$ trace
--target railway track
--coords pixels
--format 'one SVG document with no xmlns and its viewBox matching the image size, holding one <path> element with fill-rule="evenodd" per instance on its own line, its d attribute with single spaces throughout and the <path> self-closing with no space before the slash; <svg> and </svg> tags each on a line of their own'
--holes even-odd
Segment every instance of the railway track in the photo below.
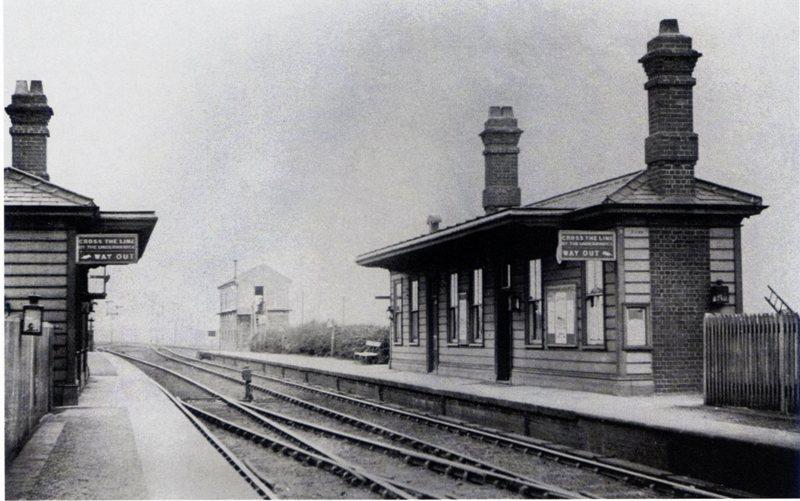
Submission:
<svg viewBox="0 0 800 501">
<path fill-rule="evenodd" d="M 364 483 L 374 492 L 391 499 L 426 498 L 442 498 L 446 496 L 382 477 L 333 453 L 327 448 L 298 435 L 288 428 L 298 428 L 324 436 L 355 443 L 362 447 L 401 459 L 408 464 L 425 468 L 439 474 L 476 484 L 490 485 L 528 497 L 559 498 L 587 497 L 578 493 L 502 471 L 472 458 L 460 462 L 411 449 L 379 443 L 329 427 L 324 427 L 250 404 L 243 404 L 201 383 L 168 368 L 130 355 L 106 350 L 133 362 L 163 371 L 202 390 L 252 420 L 278 434 L 286 440 L 276 440 L 251 429 L 243 427 L 230 420 L 187 403 L 182 404 L 193 414 L 226 430 L 282 453 L 289 455 L 302 462 L 325 469 L 344 478 L 348 482 Z M 162 357 L 169 358 L 178 363 L 211 373 L 218 377 L 239 383 L 235 377 L 160 353 Z"/>
<path fill-rule="evenodd" d="M 593 458 L 589 458 L 495 431 L 486 430 L 467 424 L 454 422 L 429 415 L 392 407 L 379 403 L 338 393 L 301 383 L 253 372 L 253 378 L 308 391 L 353 405 L 400 417 L 504 447 L 578 468 L 592 471 L 633 485 L 649 488 L 673 497 L 708 498 L 750 497 L 745 493 L 719 486 L 712 488 L 687 481 L 646 473 Z M 323 414 L 369 431 L 397 440 L 417 450 L 452 458 L 452 452 L 393 431 L 372 423 L 366 422 L 287 394 L 253 383 L 253 389 Z M 190 364 L 196 368 L 238 381 L 236 377 L 213 371 L 210 367 L 239 374 L 240 369 L 222 364 L 193 358 L 165 349 L 169 354 L 159 353 L 164 357 Z M 486 468 L 494 468 L 493 464 Z M 584 496 L 592 496 L 582 492 Z M 504 473 L 510 473 L 500 469 Z"/>
</svg>

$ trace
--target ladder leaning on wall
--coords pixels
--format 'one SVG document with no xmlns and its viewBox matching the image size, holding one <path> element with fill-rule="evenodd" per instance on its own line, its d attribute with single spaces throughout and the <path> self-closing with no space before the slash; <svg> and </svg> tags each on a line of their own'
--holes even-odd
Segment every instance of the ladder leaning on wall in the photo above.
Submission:
<svg viewBox="0 0 800 501">
<path fill-rule="evenodd" d="M 767 285 L 770 292 L 769 296 L 764 297 L 770 306 L 778 313 L 785 313 L 794 314 L 795 312 L 771 286 Z"/>
</svg>

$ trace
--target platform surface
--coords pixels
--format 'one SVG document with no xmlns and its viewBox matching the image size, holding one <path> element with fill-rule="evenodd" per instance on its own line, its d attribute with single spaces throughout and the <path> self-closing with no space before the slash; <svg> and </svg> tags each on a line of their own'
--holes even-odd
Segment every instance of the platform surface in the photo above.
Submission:
<svg viewBox="0 0 800 501">
<path fill-rule="evenodd" d="M 257 495 L 179 410 L 144 373 L 126 361 L 105 353 L 89 353 L 90 379 L 76 406 L 57 408 L 45 417 L 34 434 L 6 471 L 6 499 L 258 499 Z"/>
<path fill-rule="evenodd" d="M 533 405 L 572 413 L 594 419 L 605 419 L 654 428 L 696 433 L 715 438 L 723 438 L 800 450 L 800 428 L 795 420 L 771 413 L 705 406 L 701 394 L 672 394 L 636 397 L 626 397 L 580 391 L 485 382 L 477 380 L 389 369 L 387 365 L 368 365 L 349 360 L 282 354 L 201 350 L 210 353 L 242 357 L 302 368 L 311 368 L 359 378 L 368 378 L 432 389 L 436 392 L 451 392 L 495 399 L 504 402 Z"/>
</svg>

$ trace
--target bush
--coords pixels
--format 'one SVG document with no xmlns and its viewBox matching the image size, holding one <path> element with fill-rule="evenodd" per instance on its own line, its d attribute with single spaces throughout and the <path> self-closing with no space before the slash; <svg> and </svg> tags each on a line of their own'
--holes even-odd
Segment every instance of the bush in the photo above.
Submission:
<svg viewBox="0 0 800 501">
<path fill-rule="evenodd" d="M 331 341 L 331 329 L 321 322 L 313 321 L 297 326 L 288 328 L 285 332 L 270 332 L 257 336 L 250 345 L 253 352 L 263 352 L 297 354 L 330 357 Z M 334 326 L 334 358 L 354 359 L 354 353 L 363 351 L 367 340 L 377 341 L 381 342 L 376 363 L 387 363 L 389 358 L 389 328 L 367 324 L 341 325 Z"/>
</svg>

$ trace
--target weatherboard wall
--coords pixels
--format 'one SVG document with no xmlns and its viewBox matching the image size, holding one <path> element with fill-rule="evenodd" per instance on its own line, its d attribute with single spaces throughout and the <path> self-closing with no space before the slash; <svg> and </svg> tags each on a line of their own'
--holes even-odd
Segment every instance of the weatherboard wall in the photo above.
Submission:
<svg viewBox="0 0 800 501">
<path fill-rule="evenodd" d="M 614 260 L 603 264 L 604 308 L 604 345 L 591 347 L 585 343 L 585 264 L 577 261 L 556 262 L 553 255 L 543 256 L 543 286 L 573 284 L 576 288 L 576 325 L 577 345 L 573 347 L 536 346 L 526 343 L 526 321 L 524 308 L 511 312 L 512 337 L 511 382 L 517 384 L 531 384 L 626 394 L 648 392 L 652 389 L 649 354 L 622 352 L 617 318 L 618 314 L 618 264 Z M 428 371 L 428 307 L 427 294 L 436 294 L 438 307 L 436 313 L 438 363 L 433 371 L 438 375 L 470 378 L 488 381 L 496 381 L 496 282 L 501 261 L 483 265 L 484 289 L 483 340 L 467 346 L 448 342 L 449 273 L 459 272 L 459 291 L 469 290 L 472 268 L 441 270 L 437 273 L 406 274 L 394 272 L 390 273 L 390 290 L 394 291 L 395 282 L 402 283 L 403 316 L 401 342 L 391 342 L 391 365 L 393 369 L 423 372 Z M 509 259 L 512 266 L 512 296 L 524 300 L 527 296 L 528 255 Z M 419 337 L 417 342 L 410 342 L 410 282 L 419 279 Z M 626 362 L 631 372 L 624 370 Z"/>
<path fill-rule="evenodd" d="M 63 396 L 63 385 L 74 382 L 72 362 L 68 356 L 71 340 L 68 334 L 68 316 L 74 313 L 70 307 L 70 298 L 74 293 L 74 282 L 67 279 L 74 271 L 69 264 L 69 238 L 70 232 L 62 230 L 23 231 L 7 230 L 4 235 L 4 276 L 5 282 L 4 293 L 12 311 L 21 313 L 24 305 L 29 303 L 29 296 L 36 295 L 41 298 L 39 304 L 45 308 L 43 320 L 53 326 L 52 346 L 53 350 L 53 379 L 57 386 L 54 391 L 54 399 L 57 404 L 61 403 Z"/>
</svg>

